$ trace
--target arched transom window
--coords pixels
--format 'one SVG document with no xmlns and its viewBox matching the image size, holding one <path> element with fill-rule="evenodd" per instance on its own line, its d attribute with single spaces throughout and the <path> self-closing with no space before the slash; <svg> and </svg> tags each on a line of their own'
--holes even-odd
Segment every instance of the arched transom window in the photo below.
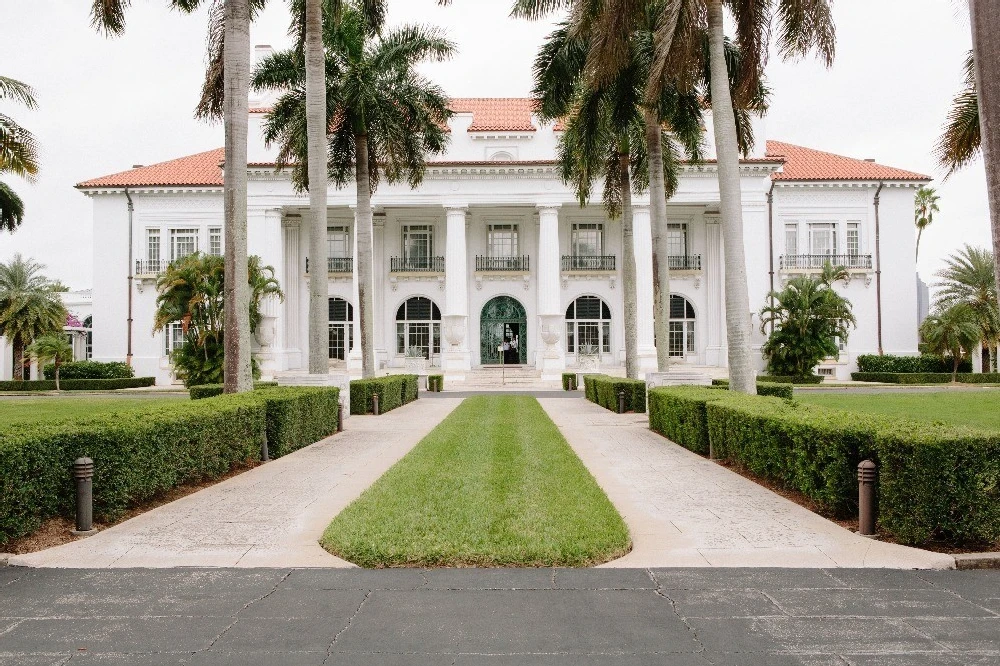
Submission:
<svg viewBox="0 0 1000 666">
<path fill-rule="evenodd" d="M 611 353 L 611 316 L 609 307 L 603 300 L 594 296 L 581 296 L 569 305 L 566 312 L 567 348 L 568 353 L 588 354 Z"/>
<path fill-rule="evenodd" d="M 684 297 L 672 294 L 670 298 L 669 327 L 669 338 L 668 343 L 669 355 L 673 357 L 682 357 L 686 355 L 696 353 L 695 338 L 695 312 L 691 303 Z"/>
<path fill-rule="evenodd" d="M 329 359 L 345 361 L 353 344 L 353 307 L 348 301 L 334 296 L 328 299 L 329 316 Z"/>
<path fill-rule="evenodd" d="M 440 354 L 440 340 L 441 314 L 437 305 L 426 297 L 411 297 L 399 307 L 396 317 L 397 355 L 420 356 L 429 359 L 433 356 Z"/>
</svg>

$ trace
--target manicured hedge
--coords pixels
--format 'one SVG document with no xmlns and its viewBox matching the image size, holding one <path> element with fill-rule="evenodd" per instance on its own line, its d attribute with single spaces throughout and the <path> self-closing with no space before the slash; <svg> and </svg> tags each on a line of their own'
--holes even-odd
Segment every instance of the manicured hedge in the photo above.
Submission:
<svg viewBox="0 0 1000 666">
<path fill-rule="evenodd" d="M 60 390 L 67 391 L 102 391 L 132 388 L 147 387 L 155 385 L 155 377 L 135 377 L 131 378 L 109 379 L 60 379 Z M 53 391 L 57 388 L 54 380 L 35 380 L 33 381 L 0 381 L 0 392 L 7 391 L 13 392 L 24 391 Z"/>
<path fill-rule="evenodd" d="M 792 399 L 793 395 L 793 386 L 789 384 L 757 381 L 757 395 L 775 397 L 786 399 Z M 712 388 L 725 389 L 729 389 L 729 380 L 725 379 L 714 379 L 712 382 Z"/>
<path fill-rule="evenodd" d="M 428 391 L 439 392 L 443 391 L 444 381 L 444 376 L 440 374 L 436 374 L 432 375 L 427 375 Z"/>
<path fill-rule="evenodd" d="M 350 400 L 351 414 L 369 414 L 373 412 L 373 404 L 372 395 L 379 394 L 379 413 L 384 413 L 417 399 L 419 379 L 417 375 L 391 375 L 383 377 L 350 381 Z"/>
<path fill-rule="evenodd" d="M 586 399 L 612 411 L 618 412 L 618 395 L 620 391 L 625 391 L 625 410 L 640 413 L 646 413 L 646 383 L 642 381 L 597 374 L 586 374 L 584 378 L 584 386 Z"/>
<path fill-rule="evenodd" d="M 867 354 L 857 356 L 858 372 L 869 373 L 883 372 L 888 373 L 951 373 L 953 364 L 952 359 L 929 354 L 917 356 L 904 356 Z M 972 372 L 971 360 L 966 359 L 960 362 L 959 372 Z"/>
<path fill-rule="evenodd" d="M 60 379 L 114 379 L 131 378 L 135 376 L 133 368 L 124 362 L 75 361 L 61 364 L 60 369 Z M 50 363 L 43 368 L 43 378 L 48 379 L 55 379 L 55 365 Z"/>
<path fill-rule="evenodd" d="M 336 432 L 339 392 L 336 388 L 286 388 L 181 402 L 141 409 L 129 409 L 92 418 L 0 427 L 0 543 L 33 532 L 48 516 L 73 514 L 75 491 L 70 469 L 75 458 L 88 456 L 95 461 L 94 510 L 98 519 L 115 519 L 136 505 L 182 483 L 217 477 L 239 465 L 259 460 L 263 438 L 267 434 L 271 456 L 278 457 Z"/>
<path fill-rule="evenodd" d="M 663 387 L 650 389 L 648 395 L 650 428 L 674 442 L 690 450 L 703 455 L 709 455 L 709 443 L 706 406 L 709 401 L 720 399 L 720 393 L 717 387 Z"/>
<path fill-rule="evenodd" d="M 561 377 L 563 390 L 569 391 L 577 389 L 577 373 L 562 373 Z"/>
<path fill-rule="evenodd" d="M 820 375 L 811 374 L 813 375 L 795 376 L 787 376 L 761 375 L 757 377 L 757 382 L 765 382 L 791 384 L 819 384 L 824 381 L 824 377 Z"/>
<path fill-rule="evenodd" d="M 224 390 L 224 384 L 203 384 L 189 387 L 189 395 L 192 400 L 197 400 L 222 395 Z M 277 387 L 278 383 L 274 381 L 268 382 L 254 382 L 254 390 Z"/>
<path fill-rule="evenodd" d="M 912 385 L 913 384 L 937 384 L 950 383 L 952 379 L 952 373 L 902 373 L 880 372 L 855 372 L 850 375 L 854 381 L 887 383 Z M 969 384 L 1000 383 L 1000 373 L 957 373 L 957 382 Z"/>
</svg>

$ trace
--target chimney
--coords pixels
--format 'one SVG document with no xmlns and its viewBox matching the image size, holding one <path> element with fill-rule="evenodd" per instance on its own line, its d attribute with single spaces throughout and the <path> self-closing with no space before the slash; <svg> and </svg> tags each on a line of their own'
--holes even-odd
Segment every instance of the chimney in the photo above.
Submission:
<svg viewBox="0 0 1000 666">
<path fill-rule="evenodd" d="M 258 64 L 264 59 L 274 53 L 274 49 L 269 45 L 263 44 L 254 46 L 254 57 L 253 61 L 255 66 Z"/>
<path fill-rule="evenodd" d="M 876 162 L 876 159 L 874 158 L 864 158 L 864 160 L 865 162 L 874 163 Z"/>
<path fill-rule="evenodd" d="M 142 164 L 133 164 L 132 166 L 132 170 L 133 169 L 143 168 L 145 166 Z"/>
<path fill-rule="evenodd" d="M 263 91 L 259 92 L 251 89 L 248 96 L 248 102 L 250 109 L 259 109 L 269 106 L 271 94 Z M 254 45 L 252 70 L 265 59 L 274 53 L 274 49 L 269 45 L 264 44 Z"/>
</svg>

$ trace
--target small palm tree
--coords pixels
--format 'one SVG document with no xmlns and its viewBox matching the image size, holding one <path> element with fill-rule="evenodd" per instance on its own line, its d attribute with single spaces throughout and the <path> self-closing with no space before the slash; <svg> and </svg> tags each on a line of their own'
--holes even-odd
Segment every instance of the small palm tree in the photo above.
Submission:
<svg viewBox="0 0 1000 666">
<path fill-rule="evenodd" d="M 59 296 L 52 288 L 52 284 L 41 272 L 44 266 L 17 253 L 9 263 L 0 263 L 0 333 L 11 341 L 14 353 L 14 379 L 20 381 L 24 379 L 24 351 L 28 344 L 38 337 L 61 330 L 66 320 L 67 312 Z"/>
<path fill-rule="evenodd" d="M 33 134 L 6 115 L 0 112 L 0 174 L 11 173 L 33 182 L 38 170 L 38 146 Z M 13 231 L 23 222 L 24 210 L 23 202 L 13 189 L 0 181 L 0 231 Z M 30 86 L 14 79 L 0 76 L 0 101 L 9 100 L 16 102 L 31 110 L 37 108 L 34 91 Z"/>
<path fill-rule="evenodd" d="M 415 187 L 422 182 L 426 155 L 444 152 L 447 141 L 448 100 L 443 90 L 418 73 L 416 68 L 422 61 L 450 59 L 456 48 L 438 29 L 407 25 L 377 36 L 359 6 L 344 3 L 339 21 L 324 23 L 324 42 L 326 49 L 326 110 L 330 131 L 328 139 L 328 167 L 330 177 L 339 188 L 353 181 L 357 192 L 356 235 L 358 247 L 359 316 L 361 332 L 362 376 L 374 376 L 372 229 L 371 197 L 383 177 L 390 183 L 404 181 Z M 308 162 L 307 104 L 305 86 L 305 64 L 294 49 L 274 54 L 262 62 L 252 76 L 254 88 L 286 91 L 274 105 L 265 122 L 264 140 L 278 145 L 277 169 L 291 167 L 293 183 L 301 189 L 309 187 Z"/>
<path fill-rule="evenodd" d="M 935 212 L 939 212 L 938 202 L 939 198 L 934 188 L 930 188 L 925 186 L 920 186 L 916 193 L 914 203 L 915 208 L 914 213 L 915 222 L 918 232 L 916 243 L 916 252 L 915 256 L 919 258 L 919 246 L 923 230 L 929 226 L 933 221 L 933 216 Z"/>
<path fill-rule="evenodd" d="M 988 367 L 992 369 L 997 363 L 996 346 L 1000 338 L 1000 309 L 997 296 L 994 258 L 991 252 L 984 248 L 966 245 L 963 249 L 951 255 L 945 262 L 945 267 L 935 274 L 942 280 L 938 283 L 937 304 L 944 309 L 957 304 L 964 304 L 971 309 L 979 323 L 981 338 L 986 344 L 990 357 Z"/>
<path fill-rule="evenodd" d="M 940 308 L 925 319 L 920 328 L 921 335 L 930 352 L 944 356 L 950 354 L 953 360 L 952 382 L 956 383 L 959 365 L 964 353 L 973 351 L 979 342 L 981 334 L 979 322 L 974 311 L 965 303 L 959 303 L 946 308 Z"/>
<path fill-rule="evenodd" d="M 73 361 L 73 349 L 65 335 L 58 333 L 50 333 L 35 339 L 26 350 L 27 354 L 37 363 L 40 369 L 49 361 L 53 361 L 55 373 L 55 390 L 60 391 L 60 367 L 64 363 Z"/>
</svg>

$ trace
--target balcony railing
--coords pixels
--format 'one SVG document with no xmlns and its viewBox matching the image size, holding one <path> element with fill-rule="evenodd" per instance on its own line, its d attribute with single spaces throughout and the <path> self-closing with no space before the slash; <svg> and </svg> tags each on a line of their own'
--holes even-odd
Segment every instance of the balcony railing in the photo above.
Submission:
<svg viewBox="0 0 1000 666">
<path fill-rule="evenodd" d="M 701 255 L 670 255 L 668 258 L 668 266 L 670 270 L 701 270 Z"/>
<path fill-rule="evenodd" d="M 328 273 L 353 273 L 353 257 L 328 257 Z M 306 273 L 309 274 L 310 262 L 309 258 L 306 258 Z"/>
<path fill-rule="evenodd" d="M 529 270 L 529 256 L 521 256 L 496 257 L 476 255 L 475 270 L 478 272 L 495 272 L 518 271 L 524 272 Z"/>
<path fill-rule="evenodd" d="M 445 260 L 443 256 L 435 257 L 391 257 L 390 262 L 390 272 L 438 272 L 443 273 L 445 269 Z"/>
<path fill-rule="evenodd" d="M 615 255 L 562 255 L 562 271 L 614 271 L 615 267 L 616 259 Z"/>
<path fill-rule="evenodd" d="M 837 255 L 827 254 L 796 254 L 794 255 L 782 255 L 779 259 L 779 268 L 783 270 L 808 269 L 822 269 L 828 262 L 835 267 L 841 266 L 849 270 L 872 270 L 872 256 L 868 254 L 841 254 Z"/>
<path fill-rule="evenodd" d="M 142 276 L 158 275 L 165 272 L 170 263 L 170 260 L 161 259 L 159 260 L 136 260 L 135 265 L 135 275 Z"/>
</svg>

